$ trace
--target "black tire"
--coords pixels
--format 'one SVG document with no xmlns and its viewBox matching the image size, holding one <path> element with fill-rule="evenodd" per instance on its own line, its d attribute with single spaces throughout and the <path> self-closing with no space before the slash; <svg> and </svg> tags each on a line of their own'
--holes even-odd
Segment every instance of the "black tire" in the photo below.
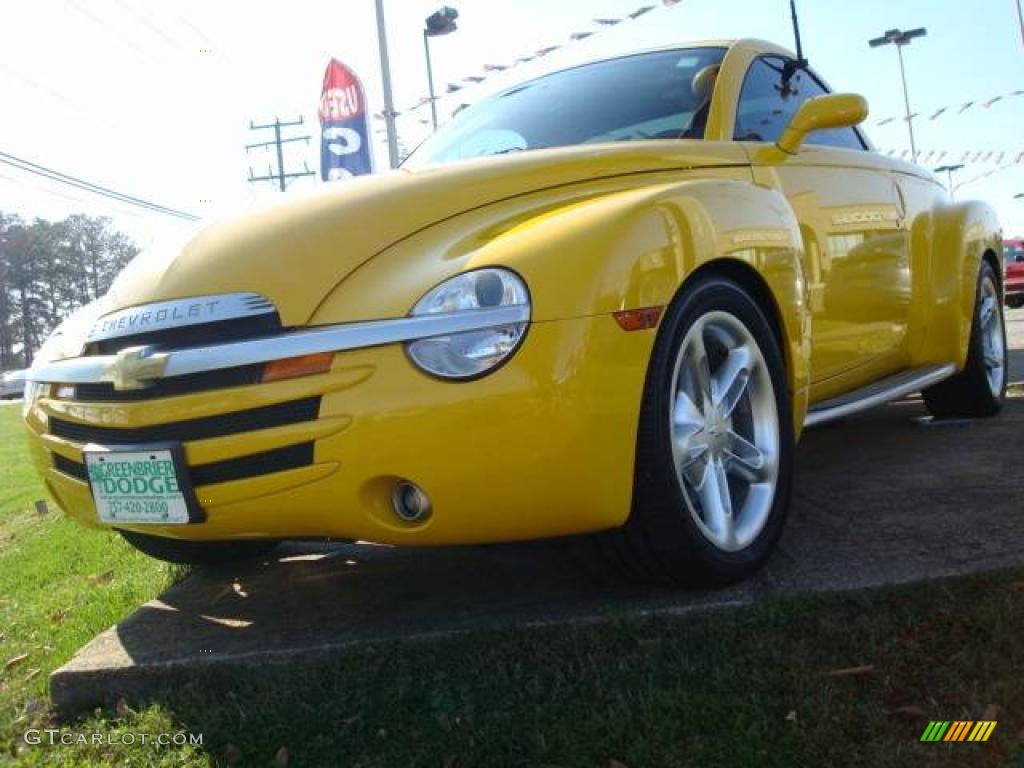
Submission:
<svg viewBox="0 0 1024 768">
<path fill-rule="evenodd" d="M 937 419 L 992 417 L 1000 411 L 1005 401 L 1007 381 L 1007 346 L 999 279 L 991 265 L 986 260 L 980 269 L 976 289 L 976 298 L 966 365 L 960 373 L 923 391 L 923 399 L 930 413 Z M 1002 384 L 998 392 L 994 392 L 989 380 L 984 355 L 984 332 L 981 322 L 983 288 L 987 282 L 994 286 L 996 294 L 994 311 L 998 316 L 1002 341 Z"/>
<path fill-rule="evenodd" d="M 600 535 L 606 548 L 613 548 L 628 573 L 646 581 L 678 586 L 726 585 L 749 577 L 768 559 L 781 534 L 789 505 L 793 471 L 794 441 L 792 412 L 782 354 L 772 326 L 756 300 L 739 284 L 723 278 L 711 276 L 697 280 L 682 292 L 666 311 L 649 365 L 638 430 L 633 506 L 630 518 L 623 528 Z M 767 518 L 755 539 L 738 551 L 723 550 L 707 538 L 695 521 L 673 462 L 668 414 L 674 398 L 674 373 L 678 351 L 692 325 L 710 312 L 724 312 L 739 320 L 756 342 L 769 375 L 777 419 L 778 469 L 774 495 L 768 507 Z"/>
<path fill-rule="evenodd" d="M 190 565 L 213 565 L 230 563 L 257 558 L 270 552 L 276 547 L 277 542 L 273 540 L 231 541 L 188 541 L 155 536 L 128 531 L 119 531 L 123 538 L 135 548 L 150 557 L 170 563 Z"/>
<path fill-rule="evenodd" d="M 1024 305 L 1024 297 L 1014 296 L 1006 299 L 1006 305 L 1010 308 L 1014 309 L 1019 308 Z"/>
</svg>

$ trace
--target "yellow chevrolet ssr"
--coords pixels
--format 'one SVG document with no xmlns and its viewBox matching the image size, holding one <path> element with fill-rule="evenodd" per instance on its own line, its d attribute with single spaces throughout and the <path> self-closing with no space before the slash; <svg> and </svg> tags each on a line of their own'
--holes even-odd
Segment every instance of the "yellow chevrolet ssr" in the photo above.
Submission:
<svg viewBox="0 0 1024 768">
<path fill-rule="evenodd" d="M 258 554 L 282 539 L 340 538 L 400 545 L 444 545 L 594 534 L 595 548 L 634 573 L 669 583 L 722 583 L 746 577 L 765 561 L 780 536 L 790 498 L 795 443 L 802 430 L 917 391 L 935 418 L 994 415 L 1005 400 L 1006 343 L 1001 298 L 1001 229 L 990 207 L 951 200 L 928 171 L 876 153 L 859 125 L 868 113 L 863 97 L 832 93 L 810 68 L 773 44 L 746 40 L 695 44 L 590 63 L 523 83 L 463 110 L 396 171 L 333 185 L 315 196 L 207 227 L 182 247 L 142 255 L 120 275 L 107 296 L 61 325 L 34 360 L 25 405 L 32 450 L 51 495 L 67 513 L 87 525 L 117 530 L 143 552 L 172 561 L 205 562 Z"/>
</svg>

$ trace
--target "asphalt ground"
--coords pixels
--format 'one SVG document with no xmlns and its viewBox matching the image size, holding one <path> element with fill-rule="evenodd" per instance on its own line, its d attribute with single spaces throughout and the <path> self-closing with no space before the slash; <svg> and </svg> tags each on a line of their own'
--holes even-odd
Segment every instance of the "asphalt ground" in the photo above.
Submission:
<svg viewBox="0 0 1024 768">
<path fill-rule="evenodd" d="M 756 601 L 772 593 L 858 589 L 996 569 L 1024 563 L 1024 527 L 1020 523 L 1024 476 L 1012 446 L 1024 446 L 1024 387 L 1017 387 L 998 419 L 934 424 L 916 396 L 805 434 L 798 449 L 794 496 L 787 527 L 776 553 L 756 578 L 723 590 L 681 592 L 647 588 L 598 586 L 567 560 L 563 550 L 548 543 L 418 550 L 361 545 L 289 544 L 274 559 L 230 568 L 198 571 L 96 638 L 51 677 L 51 696 L 58 709 L 73 710 L 109 703 L 123 695 L 139 695 L 205 665 L 257 665 L 332 653 L 365 640 L 435 636 L 484 627 L 605 620 L 610 616 L 644 613 L 679 613 Z M 1024 309 L 1008 312 L 1012 382 L 1024 385 Z"/>
</svg>

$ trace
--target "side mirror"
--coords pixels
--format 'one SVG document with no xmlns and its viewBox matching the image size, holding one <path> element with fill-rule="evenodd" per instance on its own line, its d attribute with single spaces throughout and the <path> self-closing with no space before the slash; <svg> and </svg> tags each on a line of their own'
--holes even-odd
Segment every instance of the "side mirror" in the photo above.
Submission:
<svg viewBox="0 0 1024 768">
<path fill-rule="evenodd" d="M 829 94 L 809 99 L 802 104 L 777 142 L 777 147 L 787 154 L 793 155 L 797 153 L 809 134 L 819 130 L 853 127 L 864 121 L 868 115 L 868 104 L 864 97 L 857 94 Z"/>
</svg>

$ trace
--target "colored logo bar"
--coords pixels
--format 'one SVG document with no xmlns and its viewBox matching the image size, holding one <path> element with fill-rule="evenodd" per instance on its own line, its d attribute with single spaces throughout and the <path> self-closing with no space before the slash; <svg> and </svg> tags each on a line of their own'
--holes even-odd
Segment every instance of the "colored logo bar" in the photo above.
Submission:
<svg viewBox="0 0 1024 768">
<path fill-rule="evenodd" d="M 926 742 L 983 742 L 988 740 L 997 725 L 997 721 L 930 721 L 919 741 Z"/>
</svg>

